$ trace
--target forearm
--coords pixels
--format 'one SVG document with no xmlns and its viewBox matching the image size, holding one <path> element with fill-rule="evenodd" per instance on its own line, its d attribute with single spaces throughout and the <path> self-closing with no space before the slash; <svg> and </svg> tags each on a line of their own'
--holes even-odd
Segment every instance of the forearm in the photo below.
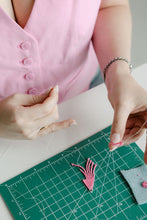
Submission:
<svg viewBox="0 0 147 220">
<path fill-rule="evenodd" d="M 103 70 L 110 61 L 112 59 L 115 57 L 123 57 L 129 60 L 130 62 L 131 55 L 130 53 L 131 49 L 131 31 L 132 27 L 131 16 L 129 6 L 125 0 L 126 4 L 120 4 L 121 1 L 113 1 L 110 2 L 118 2 L 119 4 L 110 5 L 105 7 L 101 7 L 100 11 L 99 12 L 94 31 L 92 40 L 97 57 L 100 65 L 101 71 L 103 71 Z M 123 61 L 116 61 L 115 63 L 111 64 L 111 65 L 107 71 L 106 84 L 108 88 L 110 86 L 109 85 L 116 75 L 117 71 L 119 74 L 124 73 L 129 73 L 129 65 Z"/>
</svg>

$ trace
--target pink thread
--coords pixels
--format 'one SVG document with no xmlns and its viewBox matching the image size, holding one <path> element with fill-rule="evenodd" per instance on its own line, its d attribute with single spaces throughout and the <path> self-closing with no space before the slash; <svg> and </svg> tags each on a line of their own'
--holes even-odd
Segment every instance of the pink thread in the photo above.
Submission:
<svg viewBox="0 0 147 220">
<path fill-rule="evenodd" d="M 120 146 L 124 143 L 121 141 L 116 143 L 110 142 L 110 144 L 114 146 L 119 145 Z"/>
<path fill-rule="evenodd" d="M 147 181 L 144 181 L 142 184 L 143 187 L 146 188 L 147 188 Z"/>
<path fill-rule="evenodd" d="M 97 165 L 93 163 L 90 159 L 89 157 L 87 160 L 86 167 L 86 171 L 82 166 L 71 163 L 73 164 L 70 165 L 74 166 L 79 167 L 81 172 L 83 173 L 86 179 L 84 179 L 82 180 L 85 185 L 88 189 L 89 190 L 93 190 L 94 183 L 95 177 L 95 169 Z"/>
</svg>

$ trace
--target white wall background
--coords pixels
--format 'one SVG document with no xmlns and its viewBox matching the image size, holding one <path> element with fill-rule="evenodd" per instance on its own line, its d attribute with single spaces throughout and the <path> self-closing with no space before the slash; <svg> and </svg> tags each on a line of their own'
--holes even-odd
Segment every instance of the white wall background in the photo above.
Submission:
<svg viewBox="0 0 147 220">
<path fill-rule="evenodd" d="M 132 15 L 132 21 L 133 25 L 132 32 L 132 61 L 133 67 L 135 67 L 147 62 L 147 0 L 129 0 L 130 4 L 130 7 Z"/>
</svg>

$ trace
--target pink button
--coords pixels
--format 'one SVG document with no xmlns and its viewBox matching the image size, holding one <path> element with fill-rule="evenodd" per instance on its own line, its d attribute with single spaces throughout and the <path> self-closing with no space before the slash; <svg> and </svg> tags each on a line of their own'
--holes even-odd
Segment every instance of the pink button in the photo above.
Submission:
<svg viewBox="0 0 147 220">
<path fill-rule="evenodd" d="M 33 61 L 32 58 L 24 58 L 22 61 L 22 62 L 24 65 L 28 65 L 32 64 Z"/>
<path fill-rule="evenodd" d="M 31 43 L 28 41 L 24 42 L 23 41 L 20 45 L 20 48 L 23 50 L 27 50 L 31 48 Z"/>
<path fill-rule="evenodd" d="M 33 80 L 34 77 L 33 76 L 32 72 L 28 72 L 30 73 L 26 73 L 24 76 L 24 78 L 28 81 Z"/>
<path fill-rule="evenodd" d="M 31 88 L 27 90 L 27 94 L 37 95 L 38 94 L 38 90 L 35 88 Z"/>
</svg>

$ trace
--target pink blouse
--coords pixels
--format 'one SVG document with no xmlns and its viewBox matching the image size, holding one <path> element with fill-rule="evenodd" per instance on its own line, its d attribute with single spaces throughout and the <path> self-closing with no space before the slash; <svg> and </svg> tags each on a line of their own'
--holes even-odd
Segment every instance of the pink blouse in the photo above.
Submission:
<svg viewBox="0 0 147 220">
<path fill-rule="evenodd" d="M 0 100 L 15 93 L 40 94 L 44 92 L 48 89 L 56 85 L 59 85 L 59 102 L 62 102 L 88 89 L 90 83 L 98 68 L 98 61 L 91 40 L 100 5 L 101 0 L 51 0 L 35 0 L 35 2 L 30 16 L 24 28 L 21 28 L 12 18 L 7 15 L 0 6 Z"/>
</svg>

